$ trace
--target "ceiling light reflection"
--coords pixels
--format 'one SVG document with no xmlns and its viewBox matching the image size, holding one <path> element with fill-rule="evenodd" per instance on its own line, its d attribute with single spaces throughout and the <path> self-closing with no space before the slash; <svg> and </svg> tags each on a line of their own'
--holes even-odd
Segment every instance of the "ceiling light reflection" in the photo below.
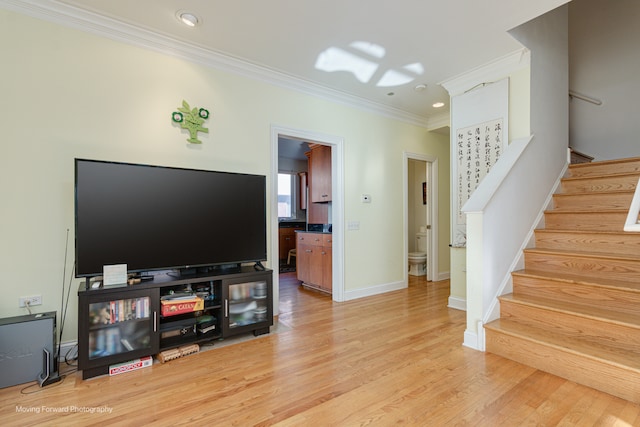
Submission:
<svg viewBox="0 0 640 427">
<path fill-rule="evenodd" d="M 382 58 L 386 55 L 386 51 L 384 47 L 378 45 L 373 43 L 361 41 L 354 41 L 349 46 L 360 51 L 376 58 Z"/>
<path fill-rule="evenodd" d="M 386 55 L 386 49 L 378 44 L 362 41 L 354 41 L 345 48 L 330 47 L 319 54 L 316 60 L 315 68 L 322 71 L 329 72 L 343 71 L 351 73 L 362 83 L 368 84 L 379 70 L 381 61 Z M 413 81 L 424 73 L 424 66 L 418 62 L 387 69 L 376 82 L 376 87 L 388 87 L 404 85 Z M 375 61 L 367 58 L 375 58 Z"/>
<path fill-rule="evenodd" d="M 380 87 L 386 87 L 399 86 L 410 82 L 414 80 L 414 78 L 403 73 L 393 70 L 387 70 L 375 86 Z"/>
<path fill-rule="evenodd" d="M 417 75 L 421 75 L 424 74 L 424 66 L 420 63 L 412 63 L 414 64 L 409 64 L 402 67 L 406 70 L 411 72 Z"/>
<path fill-rule="evenodd" d="M 332 47 L 320 53 L 316 61 L 315 68 L 319 70 L 329 72 L 344 71 L 352 73 L 361 83 L 368 83 L 378 68 L 378 64 L 358 56 L 339 48 Z"/>
</svg>

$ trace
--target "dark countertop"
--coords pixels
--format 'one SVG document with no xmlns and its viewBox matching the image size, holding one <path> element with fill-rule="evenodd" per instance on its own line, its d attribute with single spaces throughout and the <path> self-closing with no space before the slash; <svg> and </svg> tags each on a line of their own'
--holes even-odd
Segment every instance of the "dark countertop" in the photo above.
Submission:
<svg viewBox="0 0 640 427">
<path fill-rule="evenodd" d="M 307 227 L 305 222 L 295 221 L 283 221 L 279 222 L 279 228 L 303 228 Z"/>
<path fill-rule="evenodd" d="M 305 233 L 322 234 L 326 234 L 330 235 L 333 233 L 331 232 L 313 231 L 300 230 L 296 230 L 296 233 Z"/>
</svg>

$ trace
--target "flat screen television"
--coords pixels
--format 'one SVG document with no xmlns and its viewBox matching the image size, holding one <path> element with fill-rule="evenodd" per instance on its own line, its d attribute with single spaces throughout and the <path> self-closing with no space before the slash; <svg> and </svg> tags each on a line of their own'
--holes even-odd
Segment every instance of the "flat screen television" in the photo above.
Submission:
<svg viewBox="0 0 640 427">
<path fill-rule="evenodd" d="M 159 270 L 181 270 L 217 266 L 231 266 L 254 261 L 258 266 L 267 257 L 266 228 L 266 176 L 246 174 L 80 159 L 75 159 L 75 249 L 77 277 L 101 276 L 105 265 L 126 264 L 129 273 Z"/>
</svg>

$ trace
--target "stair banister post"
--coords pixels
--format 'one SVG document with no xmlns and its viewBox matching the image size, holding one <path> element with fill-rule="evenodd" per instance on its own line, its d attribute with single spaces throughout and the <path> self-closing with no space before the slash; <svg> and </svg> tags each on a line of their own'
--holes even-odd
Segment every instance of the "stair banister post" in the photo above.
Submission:
<svg viewBox="0 0 640 427">
<path fill-rule="evenodd" d="M 635 189 L 634 195 L 631 203 L 628 215 L 625 222 L 624 231 L 629 232 L 640 232 L 640 223 L 638 223 L 638 217 L 640 213 L 640 179 L 639 179 Z"/>
</svg>

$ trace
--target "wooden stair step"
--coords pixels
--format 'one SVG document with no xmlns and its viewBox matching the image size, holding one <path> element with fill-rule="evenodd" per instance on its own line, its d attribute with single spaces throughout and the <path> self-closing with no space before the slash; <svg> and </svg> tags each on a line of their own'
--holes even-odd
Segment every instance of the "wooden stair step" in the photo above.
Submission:
<svg viewBox="0 0 640 427">
<path fill-rule="evenodd" d="M 556 273 L 571 274 L 587 278 L 605 278 L 633 283 L 637 281 L 640 276 L 640 257 L 633 255 L 570 251 L 531 248 L 525 250 L 525 269 L 542 270 Z"/>
<path fill-rule="evenodd" d="M 640 279 L 636 282 L 626 282 L 605 278 L 595 279 L 591 277 L 583 277 L 569 274 L 553 273 L 545 271 L 527 269 L 512 272 L 513 286 L 513 295 L 518 296 L 528 296 L 538 298 L 554 299 L 574 304 L 590 306 L 596 305 L 603 309 L 632 314 L 637 316 L 640 310 Z"/>
<path fill-rule="evenodd" d="M 623 228 L 640 176 L 640 157 L 610 161 L 602 161 L 570 165 L 567 176 L 561 180 L 560 189 L 553 197 L 553 209 L 544 213 L 544 229 L 535 231 L 535 248 L 524 249 L 525 269 L 512 272 L 513 294 L 500 296 L 500 319 L 485 325 L 486 350 L 497 354 L 640 404 L 640 233 L 624 233 Z"/>
<path fill-rule="evenodd" d="M 612 348 L 632 351 L 640 348 L 640 317 L 636 314 L 611 311 L 594 306 L 578 305 L 566 302 L 549 299 L 509 294 L 500 297 L 501 319 L 506 319 L 545 330 L 571 339 L 578 338 L 592 343 L 597 346 L 604 345 Z"/>
<path fill-rule="evenodd" d="M 570 380 L 611 394 L 636 403 L 640 403 L 640 354 L 635 351 L 628 351 L 595 345 L 578 338 L 572 339 L 508 320 L 500 319 L 485 325 L 487 351 Z"/>
<path fill-rule="evenodd" d="M 628 211 L 635 191 L 627 190 L 618 190 L 620 191 L 589 193 L 558 193 L 553 195 L 554 210 L 619 210 L 617 209 Z"/>
<path fill-rule="evenodd" d="M 598 161 L 589 163 L 575 164 L 570 165 L 568 170 L 571 177 L 586 176 L 600 176 L 612 173 L 627 173 L 640 172 L 640 157 L 634 157 L 632 158 L 618 159 L 614 160 Z"/>
<path fill-rule="evenodd" d="M 579 338 L 571 338 L 563 335 L 559 335 L 549 331 L 526 325 L 507 319 L 499 319 L 484 325 L 485 329 L 498 330 L 505 334 L 525 337 L 533 341 L 539 341 L 548 344 L 549 346 L 568 351 L 575 354 L 579 354 L 602 361 L 609 361 L 613 363 L 626 368 L 640 376 L 640 354 L 636 351 L 629 351 L 592 343 Z"/>
<path fill-rule="evenodd" d="M 584 211 L 579 210 L 545 211 L 544 216 L 546 229 L 554 230 L 565 229 L 600 231 L 623 231 L 628 211 L 629 210 L 618 210 Z"/>
<path fill-rule="evenodd" d="M 561 181 L 561 193 L 568 193 L 601 192 L 628 190 L 635 190 L 640 175 L 640 171 L 636 173 L 620 173 L 601 176 L 575 177 L 563 178 Z"/>
<path fill-rule="evenodd" d="M 543 249 L 574 250 L 579 251 L 588 248 L 597 252 L 616 254 L 628 254 L 640 256 L 640 233 L 632 233 L 621 231 L 577 230 L 566 230 L 540 229 L 535 231 L 535 247 Z"/>
</svg>

